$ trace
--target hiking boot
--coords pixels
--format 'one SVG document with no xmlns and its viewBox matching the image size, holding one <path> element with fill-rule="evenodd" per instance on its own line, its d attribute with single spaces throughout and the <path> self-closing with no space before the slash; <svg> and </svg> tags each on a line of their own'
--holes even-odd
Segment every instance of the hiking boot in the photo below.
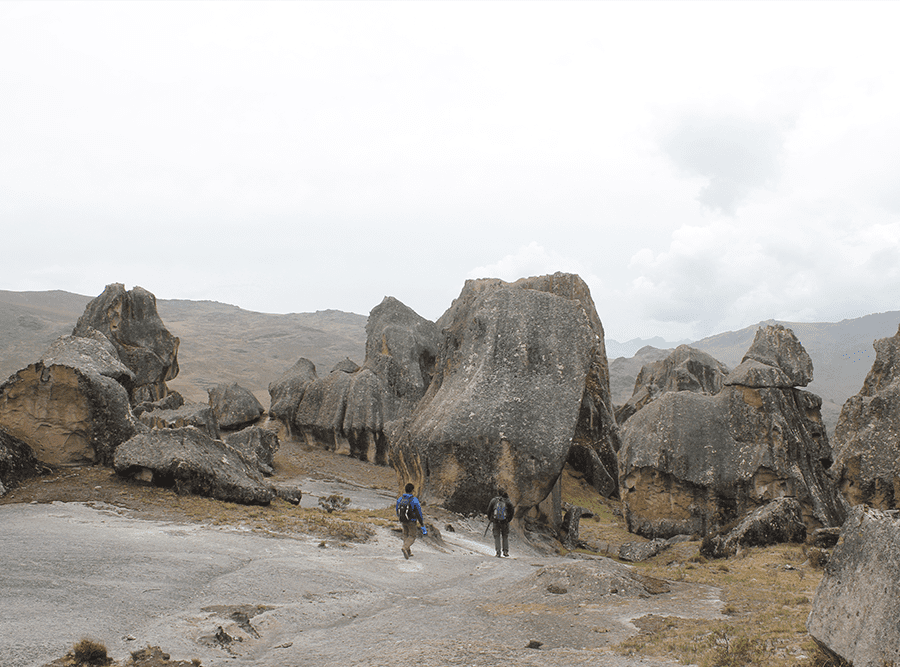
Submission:
<svg viewBox="0 0 900 667">
<path fill-rule="evenodd" d="M 508 552 L 504 552 L 503 555 L 505 557 L 509 557 L 509 553 Z"/>
<path fill-rule="evenodd" d="M 497 552 L 496 555 L 497 558 L 500 558 L 501 557 L 501 553 L 499 552 Z"/>
<path fill-rule="evenodd" d="M 411 555 L 411 553 L 408 549 L 404 548 L 402 548 L 402 551 L 405 559 L 409 559 Z"/>
</svg>

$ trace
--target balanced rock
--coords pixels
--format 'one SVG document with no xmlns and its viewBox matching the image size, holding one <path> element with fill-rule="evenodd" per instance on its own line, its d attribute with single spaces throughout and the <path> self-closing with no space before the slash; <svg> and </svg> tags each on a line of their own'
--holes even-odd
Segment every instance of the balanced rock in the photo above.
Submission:
<svg viewBox="0 0 900 667">
<path fill-rule="evenodd" d="M 120 445 L 115 451 L 114 468 L 119 475 L 174 489 L 179 493 L 200 495 L 219 500 L 247 504 L 268 504 L 275 496 L 275 492 L 265 481 L 257 466 L 248 462 L 239 451 L 222 441 L 213 439 L 199 429 L 192 427 L 170 429 L 156 429 L 139 434 Z"/>
<path fill-rule="evenodd" d="M 689 391 L 712 395 L 717 394 L 723 387 L 725 378 L 729 371 L 727 367 L 707 353 L 686 345 L 680 345 L 663 359 L 644 365 L 637 377 L 632 397 L 616 411 L 616 420 L 620 426 L 633 414 L 664 392 L 679 391 Z"/>
<path fill-rule="evenodd" d="M 575 275 L 558 274 L 507 283 L 497 280 L 467 281 L 460 296 L 437 323 L 445 333 L 435 374 L 425 395 L 391 443 L 391 462 L 402 481 L 410 481 L 446 508 L 463 513 L 482 512 L 499 489 L 506 489 L 515 505 L 528 511 L 548 499 L 554 507 L 546 515 L 556 527 L 561 520 L 558 497 L 551 497 L 573 445 L 589 446 L 607 466 L 611 494 L 615 492 L 615 452 L 618 448 L 617 433 L 611 408 L 603 331 L 587 286 Z"/>
<path fill-rule="evenodd" d="M 209 405 L 215 414 L 219 428 L 223 430 L 239 430 L 259 421 L 266 410 L 257 398 L 247 389 L 235 383 L 227 384 L 222 383 L 208 390 Z"/>
<path fill-rule="evenodd" d="M 680 533 L 705 535 L 778 497 L 792 496 L 798 499 L 808 529 L 842 524 L 847 507 L 825 470 L 831 465 L 831 452 L 820 413 L 821 398 L 793 387 L 743 385 L 747 363 L 765 365 L 760 359 L 786 364 L 769 375 L 808 381 L 812 373 L 803 360 L 808 358 L 791 331 L 780 327 L 769 327 L 759 332 L 752 348 L 757 359 L 745 358 L 741 365 L 725 378 L 723 390 L 713 396 L 682 391 L 665 393 L 634 414 L 623 427 L 622 447 L 619 453 L 623 514 L 630 530 L 649 538 L 673 536 Z M 786 350 L 769 350 L 774 341 L 785 345 Z M 754 373 L 756 379 L 766 374 Z"/>
<path fill-rule="evenodd" d="M 41 360 L 19 371 L 0 386 L 0 428 L 29 445 L 40 462 L 52 465 L 80 465 L 99 462 L 110 464 L 116 446 L 146 428 L 136 420 L 131 412 L 128 393 L 122 383 L 128 384 L 133 380 L 134 374 L 120 362 L 115 349 L 107 338 L 98 332 L 85 330 L 85 337 L 63 337 L 54 342 Z"/>
<path fill-rule="evenodd" d="M 835 461 L 830 471 L 848 502 L 853 505 L 864 503 L 882 509 L 900 509 L 900 447 L 897 442 L 900 431 L 900 329 L 894 337 L 875 340 L 876 359 L 859 393 L 845 401 L 834 434 Z"/>
<path fill-rule="evenodd" d="M 900 582 L 900 514 L 896 510 L 886 511 L 856 505 L 841 530 L 838 543 L 829 559 L 812 603 L 812 610 L 807 621 L 808 632 L 815 641 L 855 667 L 880 667 L 900 664 Z"/>
<path fill-rule="evenodd" d="M 172 409 L 160 408 L 142 412 L 138 418 L 142 423 L 150 428 L 182 428 L 188 426 L 193 426 L 202 430 L 215 440 L 221 436 L 215 411 L 209 405 L 195 402 L 188 402 Z M 153 403 L 145 403 L 141 405 L 151 405 L 164 404 L 165 400 Z"/>
<path fill-rule="evenodd" d="M 140 287 L 127 291 L 121 283 L 107 285 L 103 293 L 87 304 L 84 314 L 80 317 L 73 331 L 74 336 L 89 336 L 92 329 L 98 330 L 112 342 L 122 363 L 134 373 L 133 387 L 129 387 L 131 402 L 154 401 L 166 396 L 168 390 L 166 381 L 174 379 L 178 372 L 177 352 L 180 340 L 169 332 L 158 315 L 155 295 Z"/>
</svg>

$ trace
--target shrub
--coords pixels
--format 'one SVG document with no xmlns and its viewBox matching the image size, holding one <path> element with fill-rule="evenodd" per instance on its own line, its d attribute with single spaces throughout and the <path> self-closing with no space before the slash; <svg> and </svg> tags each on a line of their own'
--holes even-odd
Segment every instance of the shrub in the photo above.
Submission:
<svg viewBox="0 0 900 667">
<path fill-rule="evenodd" d="M 74 645 L 72 653 L 77 665 L 105 665 L 110 661 L 107 654 L 107 649 L 105 645 L 101 643 L 87 638 L 83 638 Z"/>
</svg>

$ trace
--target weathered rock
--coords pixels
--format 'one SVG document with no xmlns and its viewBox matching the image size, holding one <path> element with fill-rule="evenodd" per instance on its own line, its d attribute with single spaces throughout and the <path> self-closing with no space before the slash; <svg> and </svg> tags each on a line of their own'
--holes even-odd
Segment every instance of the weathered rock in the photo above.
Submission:
<svg viewBox="0 0 900 667">
<path fill-rule="evenodd" d="M 856 667 L 879 667 L 900 663 L 900 588 L 900 515 L 895 511 L 886 512 L 862 506 L 853 507 L 841 531 L 840 539 L 826 565 L 823 577 L 817 589 L 807 623 L 808 632 L 816 642 Z"/>
<path fill-rule="evenodd" d="M 796 388 L 742 386 L 734 383 L 732 373 L 719 393 L 711 396 L 687 392 L 667 392 L 635 414 L 624 424 L 620 462 L 620 481 L 624 516 L 630 530 L 649 538 L 666 537 L 680 533 L 707 535 L 763 504 L 780 497 L 795 496 L 800 503 L 807 528 L 840 525 L 846 514 L 846 505 L 824 470 L 831 464 L 831 452 L 820 414 L 821 398 Z M 769 335 L 758 335 L 754 345 L 773 359 L 787 359 L 788 369 L 780 368 L 786 375 L 811 376 L 811 371 L 798 372 L 805 353 L 798 352 L 799 343 L 785 342 L 786 352 L 771 351 L 763 343 L 773 341 L 788 341 L 793 334 L 783 328 Z"/>
<path fill-rule="evenodd" d="M 786 328 L 778 323 L 759 328 L 753 342 L 741 361 L 755 360 L 765 365 L 780 369 L 790 378 L 791 386 L 802 387 L 807 385 L 813 380 L 813 365 L 810 357 L 791 329 Z"/>
<path fill-rule="evenodd" d="M 98 462 L 108 464 L 117 445 L 144 429 L 131 412 L 127 391 L 118 380 L 128 381 L 133 375 L 118 359 L 115 350 L 105 337 L 94 330 L 82 338 L 69 336 L 58 339 L 40 361 L 21 370 L 0 386 L 0 428 L 29 445 L 39 461 L 52 465 L 79 465 Z"/>
<path fill-rule="evenodd" d="M 79 319 L 73 331 L 73 336 L 89 336 L 91 329 L 96 329 L 110 340 L 115 347 L 119 358 L 134 374 L 133 386 L 128 388 L 132 403 L 158 400 L 168 393 L 166 381 L 176 378 L 178 371 L 177 354 L 179 339 L 171 335 L 158 315 L 155 296 L 139 286 L 127 292 L 121 283 L 107 285 L 103 293 L 88 303 L 84 313 Z"/>
<path fill-rule="evenodd" d="M 665 358 L 645 365 L 638 374 L 632 398 L 616 411 L 617 423 L 621 425 L 632 415 L 662 393 L 674 391 L 689 391 L 712 395 L 718 393 L 723 386 L 729 368 L 705 352 L 686 345 L 680 345 Z"/>
<path fill-rule="evenodd" d="M 657 555 L 662 551 L 670 546 L 667 539 L 657 538 L 646 542 L 628 542 L 620 545 L 617 554 L 620 559 L 629 562 L 643 562 Z"/>
<path fill-rule="evenodd" d="M 822 549 L 828 549 L 832 548 L 836 545 L 840 535 L 840 527 L 828 527 L 817 529 L 813 532 L 813 536 L 811 542 L 813 546 Z"/>
<path fill-rule="evenodd" d="M 387 465 L 387 438 L 384 430 L 385 426 L 382 399 L 386 393 L 383 382 L 370 368 L 363 368 L 352 375 L 346 398 L 346 406 L 343 422 L 342 431 L 349 443 L 350 455 L 365 461 L 369 461 L 381 465 Z"/>
<path fill-rule="evenodd" d="M 0 429 L 0 497 L 2 497 L 22 481 L 36 475 L 40 472 L 40 466 L 31 448 L 24 442 Z"/>
<path fill-rule="evenodd" d="M 190 402 L 173 409 L 157 409 L 141 413 L 139 418 L 142 423 L 150 428 L 181 428 L 189 426 L 193 426 L 203 430 L 206 434 L 215 439 L 221 437 L 215 412 L 209 405 L 195 402 Z M 159 402 L 141 405 L 155 405 L 164 401 Z"/>
<path fill-rule="evenodd" d="M 807 531 L 800 504 L 795 498 L 784 497 L 774 500 L 754 510 L 741 520 L 739 524 L 725 535 L 707 536 L 702 544 L 700 553 L 707 558 L 725 558 L 734 555 L 740 547 L 763 546 L 790 542 L 801 543 L 806 540 Z"/>
<path fill-rule="evenodd" d="M 275 496 L 275 492 L 266 482 L 257 468 L 246 461 L 238 450 L 219 440 L 215 440 L 199 429 L 192 427 L 171 429 L 155 429 L 138 435 L 121 444 L 115 452 L 114 467 L 119 475 L 143 481 L 150 481 L 155 485 L 173 488 L 179 493 L 201 495 L 220 500 L 246 504 L 268 504 Z"/>
<path fill-rule="evenodd" d="M 292 432 L 293 419 L 307 387 L 317 379 L 315 365 L 307 359 L 301 358 L 287 371 L 280 378 L 269 385 L 270 402 L 269 415 L 286 426 L 289 434 Z"/>
<path fill-rule="evenodd" d="M 259 471 L 268 476 L 274 474 L 274 455 L 278 451 L 280 444 L 278 437 L 275 433 L 259 426 L 254 425 L 235 432 L 225 434 L 223 438 L 227 444 L 239 451 L 248 462 L 255 463 Z"/>
<path fill-rule="evenodd" d="M 571 550 L 583 545 L 579 538 L 579 526 L 581 518 L 589 518 L 594 516 L 592 512 L 583 507 L 577 506 L 567 506 L 559 531 L 560 541 L 564 548 Z"/>
<path fill-rule="evenodd" d="M 220 384 L 208 390 L 209 404 L 215 414 L 218 425 L 221 430 L 239 430 L 259 421 L 263 414 L 265 414 L 265 409 L 256 397 L 247 389 L 235 383 L 229 384 Z"/>
<path fill-rule="evenodd" d="M 339 371 L 347 373 L 354 373 L 360 369 L 360 366 L 348 358 L 346 358 L 339 362 L 332 368 L 332 372 Z"/>
<path fill-rule="evenodd" d="M 440 330 L 436 324 L 422 317 L 394 297 L 385 297 L 383 301 L 370 312 L 366 326 L 367 337 L 365 367 L 372 371 L 381 381 L 381 392 L 382 418 L 385 423 L 408 416 L 416 407 L 428 388 L 435 370 L 436 357 L 441 343 Z"/>
<path fill-rule="evenodd" d="M 338 371 L 316 380 L 307 386 L 293 419 L 293 432 L 303 437 L 309 445 L 323 447 L 329 450 L 344 454 L 349 454 L 349 444 L 343 432 L 343 425 L 347 402 L 347 397 L 352 380 L 352 375 Z"/>
<path fill-rule="evenodd" d="M 900 509 L 900 393 L 900 329 L 894 337 L 875 340 L 876 359 L 858 394 L 848 399 L 843 406 L 834 434 L 835 461 L 830 471 L 848 502 L 853 505 L 866 504 L 883 509 Z"/>
<path fill-rule="evenodd" d="M 462 513 L 481 513 L 500 488 L 506 489 L 515 505 L 526 510 L 536 507 L 553 492 L 573 442 L 593 448 L 603 462 L 615 471 L 615 451 L 618 447 L 617 433 L 612 415 L 602 329 L 587 287 L 577 276 L 559 274 L 509 283 L 496 280 L 467 281 L 462 293 L 439 322 L 445 333 L 438 366 L 427 393 L 391 444 L 391 461 L 402 481 L 411 481 L 433 500 Z M 558 528 L 561 516 L 550 516 L 551 523 Z"/>
<path fill-rule="evenodd" d="M 139 417 L 145 412 L 149 412 L 155 410 L 176 410 L 184 405 L 185 401 L 182 395 L 176 391 L 170 391 L 165 397 L 157 401 L 147 401 L 139 403 L 133 406 L 132 410 L 135 416 Z"/>
</svg>

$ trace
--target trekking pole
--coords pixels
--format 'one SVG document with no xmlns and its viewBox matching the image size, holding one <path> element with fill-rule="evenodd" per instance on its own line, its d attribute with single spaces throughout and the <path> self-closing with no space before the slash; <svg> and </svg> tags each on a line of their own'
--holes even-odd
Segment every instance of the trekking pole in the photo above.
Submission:
<svg viewBox="0 0 900 667">
<path fill-rule="evenodd" d="M 486 537 L 488 529 L 491 525 L 491 521 L 489 520 L 487 523 L 483 536 L 484 537 Z"/>
</svg>

